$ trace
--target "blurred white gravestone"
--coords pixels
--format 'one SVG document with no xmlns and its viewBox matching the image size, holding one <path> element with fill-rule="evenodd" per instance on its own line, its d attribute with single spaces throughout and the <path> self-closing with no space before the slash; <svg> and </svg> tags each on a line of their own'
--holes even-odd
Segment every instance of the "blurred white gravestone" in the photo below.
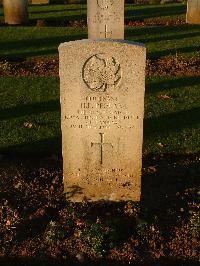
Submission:
<svg viewBox="0 0 200 266">
<path fill-rule="evenodd" d="M 32 5 L 36 4 L 35 5 L 45 4 L 49 4 L 49 0 L 30 0 L 30 4 L 34 4 Z"/>
<path fill-rule="evenodd" d="M 124 39 L 124 0 L 87 0 L 87 10 L 88 32 L 88 38 L 91 39 L 99 39 L 103 38 L 118 39 Z"/>
<path fill-rule="evenodd" d="M 4 14 L 5 23 L 12 25 L 23 24 L 28 22 L 28 0 L 3 0 L 3 4 Z"/>
<path fill-rule="evenodd" d="M 143 126 L 144 104 L 145 74 L 145 68 L 146 48 L 141 44 L 133 43 L 124 41 L 102 40 L 82 40 L 60 44 L 59 48 L 60 68 L 60 80 L 62 140 L 64 187 L 67 197 L 71 200 L 77 202 L 86 200 L 91 201 L 107 200 L 114 201 L 134 200 L 140 201 L 142 154 Z"/>
<path fill-rule="evenodd" d="M 200 24 L 200 0 L 188 0 L 187 7 L 187 9 L 186 22 L 190 24 Z"/>
</svg>

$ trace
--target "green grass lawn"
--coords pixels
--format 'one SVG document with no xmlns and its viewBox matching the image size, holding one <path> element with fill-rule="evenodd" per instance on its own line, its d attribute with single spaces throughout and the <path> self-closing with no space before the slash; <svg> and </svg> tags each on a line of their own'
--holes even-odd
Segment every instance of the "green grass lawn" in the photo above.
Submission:
<svg viewBox="0 0 200 266">
<path fill-rule="evenodd" d="M 0 135 L 0 153 L 14 153 L 18 152 L 22 154 L 57 153 L 61 151 L 61 145 L 59 91 L 59 81 L 57 77 L 35 78 L 15 78 L 1 77 L 0 82 Z M 149 78 L 147 82 L 145 105 L 144 136 L 144 154 L 150 153 L 175 152 L 179 153 L 199 151 L 200 135 L 200 121 L 199 117 L 200 109 L 200 78 L 189 77 Z M 0 59 L 11 58 L 9 59 L 27 58 L 39 56 L 58 56 L 57 47 L 62 42 L 87 38 L 87 29 L 67 27 L 47 27 L 39 28 L 31 26 L 23 27 L 1 27 L 0 28 Z M 125 33 L 126 39 L 144 43 L 147 47 L 148 57 L 168 56 L 178 54 L 192 57 L 200 54 L 200 25 L 182 25 L 181 26 L 137 27 L 126 27 Z M 172 4 L 168 5 L 158 5 L 140 6 L 126 5 L 126 19 L 141 20 L 151 19 L 184 18 L 186 10 L 184 4 Z M 30 6 L 30 15 L 31 21 L 41 18 L 56 20 L 71 19 L 86 19 L 86 5 L 51 5 L 47 6 Z M 170 99 L 160 99 L 159 95 L 169 95 Z M 31 124 L 31 128 L 25 127 L 26 123 Z"/>
<path fill-rule="evenodd" d="M 19 58 L 27 58 L 37 56 L 58 56 L 58 47 L 60 43 L 68 41 L 87 38 L 87 33 L 86 29 L 65 27 L 50 27 L 46 28 L 28 27 L 0 27 L 0 58 L 3 59 L 8 58 L 12 59 Z M 148 57 L 156 57 L 174 55 L 179 54 L 189 56 L 200 55 L 200 26 L 196 25 L 186 25 L 174 27 L 172 26 L 166 27 L 157 27 L 153 28 L 141 27 L 132 27 L 134 28 L 127 27 L 125 33 L 127 39 L 132 41 L 145 43 L 148 53 Z"/>
<path fill-rule="evenodd" d="M 50 78 L 7 78 L 0 78 L 1 87 L 0 88 L 0 104 L 1 108 L 0 113 L 0 130 L 1 134 L 0 143 L 0 153 L 25 154 L 34 154 L 38 155 L 43 153 L 54 154 L 61 152 L 60 112 L 59 101 L 59 79 L 54 77 Z M 144 137 L 144 154 L 151 153 L 174 152 L 179 153 L 199 151 L 200 135 L 200 121 L 199 117 L 200 109 L 200 78 L 186 77 L 178 78 L 151 78 L 147 80 L 145 104 Z M 161 95 L 171 96 L 169 100 L 159 99 Z M 23 123 L 30 123 L 33 128 L 27 128 Z"/>
<path fill-rule="evenodd" d="M 64 27 L 50 27 L 38 28 L 33 26 L 23 27 L 18 26 L 10 27 L 2 27 L 0 29 L 0 59 L 11 59 L 26 58 L 38 56 L 57 56 L 58 54 L 57 47 L 62 42 L 80 39 L 87 38 L 87 29 Z M 148 51 L 148 57 L 156 57 L 173 55 L 178 54 L 188 56 L 200 55 L 200 25 L 183 25 L 181 26 L 168 26 L 164 27 L 160 26 L 156 27 L 126 27 L 125 32 L 125 39 L 145 43 Z M 169 5 L 154 5 L 140 6 L 126 5 L 126 19 L 141 20 L 152 19 L 181 18 L 185 17 L 185 5 L 181 4 L 171 4 Z M 63 21 L 62 20 L 86 19 L 86 5 L 49 5 L 45 6 L 30 6 L 30 17 L 31 21 L 42 18 L 49 20 Z M 1 17 L 2 15 L 2 8 L 1 10 Z"/>
<path fill-rule="evenodd" d="M 24 58 L 37 56 L 41 56 L 58 55 L 58 47 L 60 43 L 67 41 L 85 38 L 87 39 L 86 30 L 70 28 L 61 28 L 53 27 L 49 28 L 25 27 L 11 27 L 5 28 L 0 28 L 0 58 Z"/>
</svg>

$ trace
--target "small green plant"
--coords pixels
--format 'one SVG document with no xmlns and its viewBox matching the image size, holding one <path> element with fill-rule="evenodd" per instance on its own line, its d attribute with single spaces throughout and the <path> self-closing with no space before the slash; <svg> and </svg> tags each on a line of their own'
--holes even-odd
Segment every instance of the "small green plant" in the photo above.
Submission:
<svg viewBox="0 0 200 266">
<path fill-rule="evenodd" d="M 1 61 L 0 64 L 0 69 L 4 70 L 5 71 L 9 71 L 10 70 L 10 66 L 9 62 L 5 61 Z"/>
<path fill-rule="evenodd" d="M 63 226 L 58 223 L 59 222 L 50 221 L 49 226 L 48 224 L 45 236 L 45 241 L 47 244 L 51 244 L 59 240 L 62 240 L 65 236 L 65 232 Z"/>
<path fill-rule="evenodd" d="M 200 236 L 200 210 L 196 211 L 198 212 L 192 212 L 191 216 L 189 220 L 190 228 L 193 236 L 197 238 L 199 238 Z"/>
<path fill-rule="evenodd" d="M 144 236 L 146 229 L 147 231 L 148 225 L 148 224 L 145 220 L 141 219 L 137 219 L 136 230 L 138 234 L 142 236 L 143 234 Z"/>
<path fill-rule="evenodd" d="M 88 247 L 91 251 L 95 253 L 100 257 L 102 257 L 104 252 L 105 252 L 104 245 L 104 240 L 107 234 L 106 230 L 105 230 L 101 224 L 97 223 L 92 223 L 90 226 L 85 229 L 82 233 L 82 238 L 86 243 Z"/>
</svg>

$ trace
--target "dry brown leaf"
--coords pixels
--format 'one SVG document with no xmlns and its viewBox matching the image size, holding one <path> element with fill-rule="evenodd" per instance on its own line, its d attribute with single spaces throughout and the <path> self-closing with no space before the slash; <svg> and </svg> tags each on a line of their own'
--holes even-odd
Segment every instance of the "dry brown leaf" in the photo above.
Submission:
<svg viewBox="0 0 200 266">
<path fill-rule="evenodd" d="M 6 222 L 6 226 L 10 226 L 11 224 L 10 220 L 7 220 Z"/>
<path fill-rule="evenodd" d="M 148 168 L 148 172 L 151 173 L 155 173 L 157 170 L 155 166 L 149 166 Z"/>
<path fill-rule="evenodd" d="M 164 148 L 164 144 L 160 143 L 158 143 L 158 146 L 162 148 Z"/>
<path fill-rule="evenodd" d="M 30 129 L 34 127 L 34 124 L 29 122 L 24 122 L 23 126 L 26 128 Z"/>
<path fill-rule="evenodd" d="M 172 99 L 172 97 L 167 95 L 159 95 L 158 98 L 163 100 L 167 100 Z"/>
</svg>

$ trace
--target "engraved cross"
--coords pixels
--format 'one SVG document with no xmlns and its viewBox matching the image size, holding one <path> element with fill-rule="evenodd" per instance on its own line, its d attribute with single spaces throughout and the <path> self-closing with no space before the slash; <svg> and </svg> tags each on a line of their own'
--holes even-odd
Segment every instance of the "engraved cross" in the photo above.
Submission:
<svg viewBox="0 0 200 266">
<path fill-rule="evenodd" d="M 105 143 L 104 140 L 104 133 L 99 133 L 100 135 L 100 141 L 99 143 L 95 143 L 91 142 L 91 146 L 92 148 L 95 144 L 96 145 L 100 146 L 100 164 L 103 164 L 103 154 L 104 148 L 103 150 L 104 145 L 108 145 L 112 147 L 113 149 L 113 145 L 110 143 Z"/>
<path fill-rule="evenodd" d="M 105 29 L 104 32 L 100 32 L 100 34 L 104 34 L 104 38 L 108 38 L 109 37 L 108 34 L 111 34 L 112 36 L 112 31 L 108 31 L 108 27 L 109 26 L 105 25 Z"/>
</svg>

